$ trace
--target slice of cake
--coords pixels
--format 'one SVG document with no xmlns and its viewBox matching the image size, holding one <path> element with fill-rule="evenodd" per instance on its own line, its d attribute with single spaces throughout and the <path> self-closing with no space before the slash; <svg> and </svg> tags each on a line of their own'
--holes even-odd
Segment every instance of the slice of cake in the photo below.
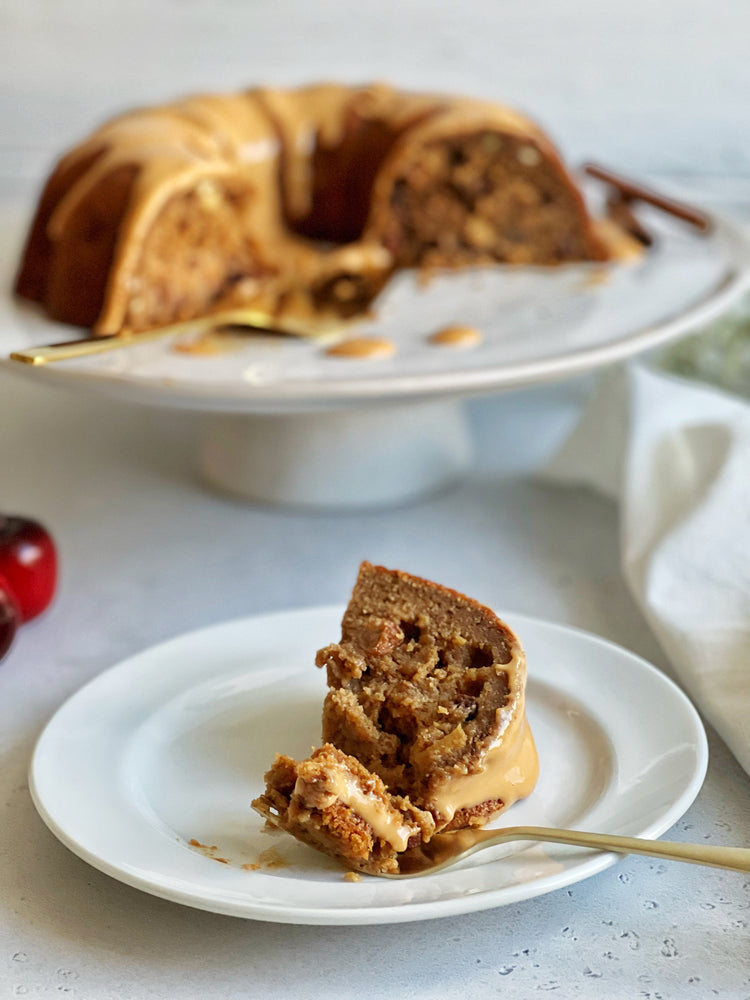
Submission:
<svg viewBox="0 0 750 1000">
<path fill-rule="evenodd" d="M 268 822 L 337 858 L 350 867 L 375 874 L 398 871 L 398 854 L 430 838 L 435 831 L 482 825 L 534 789 L 538 774 L 538 757 L 525 712 L 525 654 L 515 634 L 489 609 L 459 593 L 426 580 L 364 562 L 343 619 L 341 641 L 318 651 L 316 663 L 327 668 L 329 690 L 323 707 L 323 746 L 302 763 L 280 755 L 266 775 L 266 792 L 252 803 Z"/>
<path fill-rule="evenodd" d="M 327 669 L 329 689 L 323 709 L 323 737 L 380 776 L 393 794 L 407 795 L 415 805 L 434 814 L 437 830 L 482 825 L 534 789 L 538 774 L 538 757 L 525 714 L 526 658 L 517 636 L 489 609 L 455 591 L 399 571 L 392 571 L 364 562 L 342 622 L 342 640 L 319 651 L 316 662 Z"/>
<path fill-rule="evenodd" d="M 414 807 L 406 798 L 389 794 L 380 778 L 370 772 L 357 761 L 331 745 L 327 744 L 315 751 L 309 759 L 300 762 L 279 754 L 265 776 L 266 792 L 251 804 L 270 824 L 285 830 L 304 842 L 344 862 L 348 866 L 367 873 L 394 873 L 398 871 L 397 855 L 409 847 L 430 839 L 435 827 L 431 814 Z"/>
</svg>

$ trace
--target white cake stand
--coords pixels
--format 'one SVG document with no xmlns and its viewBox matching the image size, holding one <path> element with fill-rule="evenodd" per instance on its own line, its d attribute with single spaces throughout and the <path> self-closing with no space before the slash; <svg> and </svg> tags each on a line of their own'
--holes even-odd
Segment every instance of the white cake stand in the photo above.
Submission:
<svg viewBox="0 0 750 1000">
<path fill-rule="evenodd" d="M 71 338 L 71 330 L 6 296 L 0 316 L 0 364 L 22 376 L 146 404 L 204 411 L 197 461 L 201 475 L 213 485 L 249 500 L 277 504 L 358 507 L 398 503 L 439 490 L 465 473 L 472 463 L 471 439 L 461 401 L 464 397 L 526 386 L 589 371 L 662 345 L 715 319 L 750 286 L 750 242 L 740 229 L 717 216 L 707 236 L 656 210 L 643 210 L 643 222 L 658 238 L 655 246 L 639 263 L 569 265 L 559 268 L 502 268 L 436 277 L 425 287 L 408 274 L 395 279 L 378 302 L 374 317 L 358 324 L 349 334 L 387 336 L 397 344 L 397 354 L 383 361 L 332 358 L 321 341 L 250 335 L 224 353 L 206 355 L 178 352 L 174 337 L 139 343 L 91 356 L 31 367 L 8 359 L 9 352 Z M 427 339 L 434 330 L 456 322 L 480 328 L 484 340 L 472 349 L 437 347 Z M 2 270 L 10 287 L 26 216 L 5 217 Z"/>
</svg>

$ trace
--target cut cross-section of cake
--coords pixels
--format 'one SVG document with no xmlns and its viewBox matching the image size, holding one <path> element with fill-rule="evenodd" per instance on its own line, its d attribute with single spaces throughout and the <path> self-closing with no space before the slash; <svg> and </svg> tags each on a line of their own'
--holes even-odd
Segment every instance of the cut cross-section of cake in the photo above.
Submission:
<svg viewBox="0 0 750 1000">
<path fill-rule="evenodd" d="M 408 796 L 412 803 L 434 815 L 438 830 L 482 825 L 534 789 L 538 774 L 538 757 L 525 712 L 526 663 L 523 648 L 512 630 L 489 609 L 462 594 L 426 580 L 364 562 L 342 622 L 342 640 L 319 651 L 316 662 L 327 669 L 329 689 L 323 712 L 323 739 L 351 755 L 382 778 L 391 793 Z"/>
<path fill-rule="evenodd" d="M 381 780 L 356 760 L 328 743 L 314 752 L 309 759 L 300 762 L 279 754 L 265 776 L 266 789 L 263 795 L 253 801 L 253 807 L 266 818 L 269 826 L 284 829 L 302 841 L 344 862 L 347 866 L 372 874 L 397 873 L 398 869 L 397 855 L 411 847 L 430 839 L 435 827 L 431 814 L 416 808 L 404 797 L 390 795 Z"/>
<path fill-rule="evenodd" d="M 342 622 L 342 640 L 318 651 L 316 663 L 327 668 L 329 690 L 323 707 L 323 746 L 301 763 L 280 754 L 265 776 L 266 790 L 252 805 L 270 824 L 335 857 L 349 867 L 375 874 L 397 873 L 399 855 L 440 831 L 484 824 L 534 789 L 538 775 L 538 756 L 525 711 L 526 662 L 522 646 L 512 630 L 489 609 L 462 594 L 426 580 L 364 562 Z"/>
</svg>

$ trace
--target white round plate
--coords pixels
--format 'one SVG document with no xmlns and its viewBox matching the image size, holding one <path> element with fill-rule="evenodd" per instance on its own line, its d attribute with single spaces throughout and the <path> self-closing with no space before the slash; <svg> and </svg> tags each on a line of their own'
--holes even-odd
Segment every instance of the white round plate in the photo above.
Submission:
<svg viewBox="0 0 750 1000">
<path fill-rule="evenodd" d="M 491 908 L 539 895 L 581 880 L 615 863 L 616 855 L 551 845 L 510 845 L 481 853 L 451 870 L 405 882 L 366 877 L 350 883 L 336 862 L 281 833 L 269 834 L 250 806 L 276 751 L 304 758 L 319 741 L 325 674 L 313 666 L 314 652 L 338 634 L 342 608 L 322 608 L 244 619 L 191 633 L 141 653 L 97 677 L 62 706 L 40 737 L 31 764 L 30 788 L 41 817 L 64 844 L 93 866 L 130 885 L 179 903 L 234 916 L 303 924 L 369 924 L 418 920 Z M 685 812 L 702 785 L 707 761 L 706 737 L 694 708 L 674 684 L 652 666 L 623 649 L 587 633 L 513 614 L 505 618 L 523 639 L 529 662 L 528 714 L 541 758 L 541 778 L 533 794 L 506 814 L 508 823 L 570 827 L 656 838 Z M 280 866 L 263 865 L 263 852 L 271 850 Z M 260 870 L 242 868 L 260 862 Z"/>
<path fill-rule="evenodd" d="M 230 353 L 199 355 L 175 351 L 174 338 L 144 342 L 93 356 L 38 366 L 3 360 L 21 374 L 136 401 L 196 409 L 253 413 L 290 413 L 494 391 L 582 373 L 667 342 L 718 316 L 743 291 L 750 273 L 750 245 L 740 229 L 717 217 L 708 236 L 665 214 L 644 206 L 639 213 L 657 245 L 637 263 L 567 265 L 557 268 L 497 268 L 436 277 L 425 286 L 406 273 L 395 278 L 378 301 L 374 319 L 356 324 L 356 334 L 390 336 L 399 347 L 395 358 L 367 361 L 330 357 L 320 341 L 255 335 Z M 48 320 L 37 310 L 7 296 L 0 303 L 0 357 L 30 346 L 72 340 L 75 329 Z M 0 267 L 6 288 L 10 288 L 27 219 L 7 210 L 2 217 L 4 237 Z M 480 346 L 465 351 L 429 344 L 429 334 L 453 322 L 477 326 L 485 336 Z"/>
</svg>

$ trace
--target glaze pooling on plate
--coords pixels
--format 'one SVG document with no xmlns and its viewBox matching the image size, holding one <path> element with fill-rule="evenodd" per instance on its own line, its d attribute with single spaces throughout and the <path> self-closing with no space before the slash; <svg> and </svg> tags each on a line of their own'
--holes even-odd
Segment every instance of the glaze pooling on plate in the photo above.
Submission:
<svg viewBox="0 0 750 1000">
<path fill-rule="evenodd" d="M 263 788 L 263 772 L 281 741 L 288 752 L 299 757 L 320 741 L 320 707 L 326 681 L 313 665 L 314 653 L 338 627 L 343 608 L 322 608 L 240 620 L 181 636 L 129 659 L 96 678 L 63 705 L 40 737 L 31 766 L 30 785 L 35 804 L 48 826 L 74 853 L 105 873 L 152 894 L 214 912 L 281 922 L 308 924 L 365 924 L 410 921 L 487 909 L 539 895 L 583 879 L 616 862 L 615 856 L 550 845 L 510 845 L 484 853 L 449 871 L 404 883 L 366 878 L 351 884 L 337 863 L 289 838 L 269 837 L 249 803 Z M 528 710 L 541 760 L 540 783 L 531 797 L 511 809 L 507 823 L 583 828 L 653 838 L 667 830 L 689 806 L 702 784 L 707 759 L 705 737 L 698 715 L 678 688 L 653 667 L 624 650 L 588 634 L 509 613 L 502 616 L 523 638 L 529 662 Z M 274 848 L 282 863 L 253 868 L 268 848 Z M 216 849 L 212 858 L 189 842 Z"/>
</svg>

